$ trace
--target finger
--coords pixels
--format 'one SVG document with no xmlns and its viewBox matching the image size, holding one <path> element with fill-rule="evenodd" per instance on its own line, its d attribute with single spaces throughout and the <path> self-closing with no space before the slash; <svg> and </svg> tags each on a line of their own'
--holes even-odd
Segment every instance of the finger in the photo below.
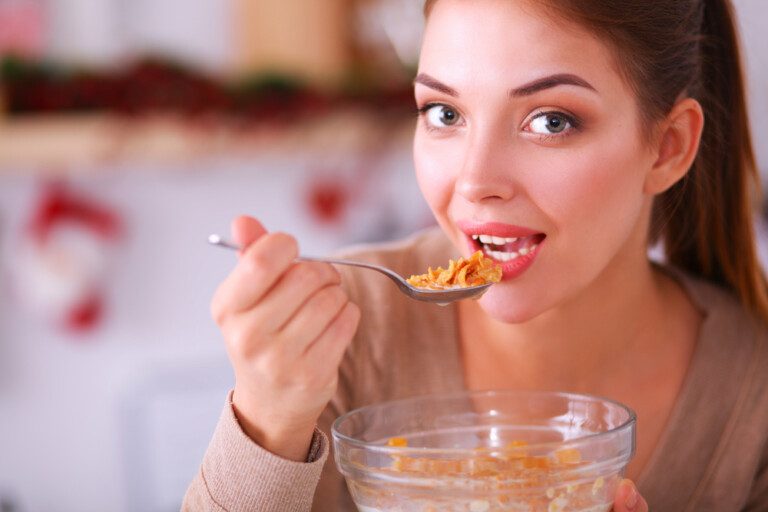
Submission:
<svg viewBox="0 0 768 512">
<path fill-rule="evenodd" d="M 291 355 L 298 356 L 304 353 L 307 347 L 324 332 L 346 304 L 348 300 L 346 293 L 338 285 L 330 285 L 316 292 L 303 304 L 298 312 L 286 326 L 277 334 L 284 342 L 287 352 Z"/>
<path fill-rule="evenodd" d="M 338 271 L 329 264 L 307 262 L 294 265 L 284 274 L 260 303 L 258 311 L 254 311 L 254 320 L 262 327 L 262 332 L 273 333 L 282 329 L 287 323 L 316 292 L 330 285 L 338 285 L 341 281 Z"/>
<path fill-rule="evenodd" d="M 641 496 L 634 483 L 630 480 L 624 478 L 620 483 L 617 489 L 613 508 L 614 512 L 648 512 L 648 504 Z"/>
<path fill-rule="evenodd" d="M 338 368 L 345 353 L 358 327 L 360 316 L 360 308 L 352 302 L 347 302 L 341 311 L 328 327 L 306 350 L 306 356 L 313 365 L 326 365 L 332 368 Z"/>
<path fill-rule="evenodd" d="M 294 260 L 298 254 L 298 248 L 295 238 L 282 233 L 274 233 L 265 235 L 253 242 L 243 254 L 234 270 L 227 277 L 215 293 L 211 308 L 214 319 L 220 324 L 224 317 L 228 314 L 241 312 L 251 308 L 263 297 L 290 267 L 294 264 Z"/>
<path fill-rule="evenodd" d="M 257 219 L 249 216 L 242 215 L 235 218 L 231 224 L 231 231 L 234 242 L 243 248 L 247 248 L 252 243 L 268 232 Z M 240 251 L 241 256 L 243 251 Z"/>
</svg>

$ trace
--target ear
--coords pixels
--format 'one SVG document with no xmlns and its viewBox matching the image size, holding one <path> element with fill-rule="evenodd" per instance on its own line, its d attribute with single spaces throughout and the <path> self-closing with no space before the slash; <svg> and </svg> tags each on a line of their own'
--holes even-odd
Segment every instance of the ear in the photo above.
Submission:
<svg viewBox="0 0 768 512">
<path fill-rule="evenodd" d="M 655 195 L 664 192 L 677 182 L 688 172 L 694 161 L 698 150 L 704 123 L 704 117 L 703 110 L 699 102 L 691 98 L 686 98 L 677 102 L 667 116 L 660 124 L 658 135 L 657 158 L 652 168 L 646 177 L 644 189 L 646 193 Z"/>
</svg>

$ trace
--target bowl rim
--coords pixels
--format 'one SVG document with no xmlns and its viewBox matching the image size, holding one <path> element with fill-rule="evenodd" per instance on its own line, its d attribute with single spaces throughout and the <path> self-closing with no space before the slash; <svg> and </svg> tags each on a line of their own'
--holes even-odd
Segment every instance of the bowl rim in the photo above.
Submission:
<svg viewBox="0 0 768 512">
<path fill-rule="evenodd" d="M 378 444 L 359 440 L 339 432 L 339 426 L 354 415 L 381 408 L 399 406 L 430 399 L 455 399 L 460 398 L 506 396 L 513 395 L 534 397 L 538 396 L 559 397 L 571 400 L 576 399 L 608 403 L 627 412 L 627 420 L 615 427 L 605 431 L 585 435 L 564 441 L 553 441 L 528 444 L 524 447 L 529 450 L 547 449 L 553 447 L 568 447 L 582 445 L 593 439 L 617 434 L 630 429 L 633 434 L 628 458 L 633 458 L 635 450 L 635 428 L 637 417 L 634 410 L 621 402 L 602 396 L 593 394 L 534 390 L 463 390 L 465 391 L 434 393 L 426 394 L 372 404 L 351 410 L 340 416 L 333 422 L 331 432 L 333 440 L 358 448 L 363 448 L 374 453 L 403 455 L 404 453 L 427 454 L 459 454 L 493 452 L 500 451 L 503 447 L 463 448 L 401 447 Z"/>
</svg>

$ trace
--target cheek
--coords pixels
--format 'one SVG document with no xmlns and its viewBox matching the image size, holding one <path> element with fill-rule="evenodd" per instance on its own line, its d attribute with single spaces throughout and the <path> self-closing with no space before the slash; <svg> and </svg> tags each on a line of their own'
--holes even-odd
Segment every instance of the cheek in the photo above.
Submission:
<svg viewBox="0 0 768 512">
<path fill-rule="evenodd" d="M 576 233 L 590 235 L 590 239 L 598 239 L 617 229 L 627 228 L 626 224 L 633 224 L 643 204 L 644 163 L 637 151 L 615 142 L 612 146 L 601 145 L 566 153 L 539 163 L 540 174 L 538 179 L 528 181 L 531 197 L 538 198 L 539 206 L 555 225 L 556 230 L 566 235 Z"/>
</svg>

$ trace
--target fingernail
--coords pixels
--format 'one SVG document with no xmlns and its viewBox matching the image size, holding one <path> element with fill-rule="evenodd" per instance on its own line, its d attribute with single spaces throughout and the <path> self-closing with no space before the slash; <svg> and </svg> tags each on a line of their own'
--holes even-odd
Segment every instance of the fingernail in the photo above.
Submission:
<svg viewBox="0 0 768 512">
<path fill-rule="evenodd" d="M 627 482 L 627 484 L 630 488 L 630 490 L 626 497 L 625 504 L 628 510 L 632 511 L 637 507 L 639 499 L 639 495 L 635 487 L 632 483 Z"/>
</svg>

